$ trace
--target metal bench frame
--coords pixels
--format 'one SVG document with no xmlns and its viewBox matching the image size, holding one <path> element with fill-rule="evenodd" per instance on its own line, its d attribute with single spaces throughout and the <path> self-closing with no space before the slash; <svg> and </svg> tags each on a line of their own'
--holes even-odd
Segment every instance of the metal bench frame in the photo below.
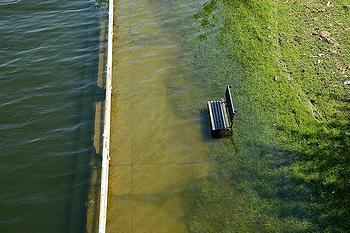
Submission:
<svg viewBox="0 0 350 233">
<path fill-rule="evenodd" d="M 225 95 L 225 99 L 218 100 L 208 101 L 208 107 L 209 117 L 211 129 L 211 133 L 213 137 L 220 137 L 224 136 L 231 135 L 233 131 L 232 129 L 233 121 L 235 115 L 235 111 L 232 98 L 231 90 L 231 86 L 228 85 L 226 89 Z"/>
</svg>

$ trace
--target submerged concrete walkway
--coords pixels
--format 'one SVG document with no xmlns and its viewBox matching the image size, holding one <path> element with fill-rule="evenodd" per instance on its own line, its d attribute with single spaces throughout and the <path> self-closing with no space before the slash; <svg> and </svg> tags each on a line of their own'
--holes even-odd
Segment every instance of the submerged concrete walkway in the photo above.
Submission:
<svg viewBox="0 0 350 233">
<path fill-rule="evenodd" d="M 204 141 L 200 123 L 200 115 L 193 105 L 194 82 L 189 82 L 191 73 L 188 67 L 187 51 L 182 48 L 179 41 L 181 29 L 186 26 L 182 24 L 182 16 L 192 10 L 191 1 L 177 1 L 178 6 L 162 4 L 158 1 L 138 0 L 126 0 L 115 3 L 119 12 L 115 12 L 116 35 L 114 47 L 113 93 L 112 106 L 111 139 L 108 212 L 107 225 L 107 233 L 180 233 L 187 232 L 183 195 L 183 191 L 195 180 L 208 174 L 209 168 L 206 158 L 208 151 L 208 147 Z M 187 110 L 191 114 L 184 114 Z"/>
</svg>

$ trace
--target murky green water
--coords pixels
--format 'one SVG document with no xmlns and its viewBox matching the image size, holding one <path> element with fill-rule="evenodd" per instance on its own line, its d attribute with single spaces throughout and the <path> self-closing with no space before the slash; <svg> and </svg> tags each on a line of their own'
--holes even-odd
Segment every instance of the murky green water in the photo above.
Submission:
<svg viewBox="0 0 350 233">
<path fill-rule="evenodd" d="M 87 190 L 90 179 L 90 161 L 96 157 L 93 141 L 95 110 L 95 103 L 98 98 L 96 81 L 98 74 L 98 56 L 100 40 L 100 19 L 105 19 L 105 13 L 96 8 L 94 1 L 79 0 L 73 1 L 49 0 L 40 1 L 32 0 L 20 1 L 22 0 L 10 1 L 0 1 L 0 143 L 1 147 L 0 160 L 0 233 L 58 232 L 84 232 L 86 227 L 86 212 Z"/>
<path fill-rule="evenodd" d="M 107 232 L 150 232 L 154 233 L 177 232 L 187 232 L 183 193 L 191 182 L 207 175 L 211 170 L 207 159 L 210 139 L 207 129 L 207 116 L 203 107 L 206 103 L 205 84 L 198 74 L 202 70 L 193 63 L 196 57 L 193 41 L 198 40 L 200 33 L 195 13 L 202 8 L 205 1 L 155 1 L 139 0 L 137 1 L 119 1 L 116 14 L 117 38 L 114 49 L 113 112 L 112 127 L 110 185 L 108 220 Z"/>
</svg>

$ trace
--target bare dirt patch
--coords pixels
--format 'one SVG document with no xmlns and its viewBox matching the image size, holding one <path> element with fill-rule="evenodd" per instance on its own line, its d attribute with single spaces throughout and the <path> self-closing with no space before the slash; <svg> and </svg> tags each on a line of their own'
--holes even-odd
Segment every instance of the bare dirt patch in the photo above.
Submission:
<svg viewBox="0 0 350 233">
<path fill-rule="evenodd" d="M 341 46 L 337 41 L 332 35 L 329 31 L 324 30 L 320 29 L 314 29 L 313 31 L 312 29 L 312 34 L 317 36 L 321 39 L 326 41 L 327 42 L 332 45 L 332 49 L 331 47 L 330 51 L 333 54 L 340 52 L 342 47 Z"/>
</svg>

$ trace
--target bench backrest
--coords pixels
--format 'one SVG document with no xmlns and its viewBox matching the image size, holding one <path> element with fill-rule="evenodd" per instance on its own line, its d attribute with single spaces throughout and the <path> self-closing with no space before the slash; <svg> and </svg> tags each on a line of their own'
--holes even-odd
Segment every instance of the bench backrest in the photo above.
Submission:
<svg viewBox="0 0 350 233">
<path fill-rule="evenodd" d="M 231 122 L 232 122 L 234 117 L 235 113 L 232 97 L 231 92 L 231 88 L 230 90 L 231 86 L 229 84 L 226 89 L 225 97 L 226 99 L 226 103 L 227 107 Z"/>
</svg>

